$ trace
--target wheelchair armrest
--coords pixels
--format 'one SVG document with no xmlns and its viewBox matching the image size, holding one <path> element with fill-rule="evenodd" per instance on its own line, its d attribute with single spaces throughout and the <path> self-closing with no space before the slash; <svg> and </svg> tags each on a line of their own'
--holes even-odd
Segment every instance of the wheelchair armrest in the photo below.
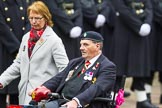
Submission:
<svg viewBox="0 0 162 108">
<path fill-rule="evenodd" d="M 97 97 L 93 100 L 95 101 L 108 102 L 112 102 L 113 100 L 109 98 Z"/>
<path fill-rule="evenodd" d="M 116 104 L 115 100 L 105 97 L 97 97 L 92 101 L 95 102 L 101 102 L 106 104 L 107 108 L 115 108 Z"/>
</svg>

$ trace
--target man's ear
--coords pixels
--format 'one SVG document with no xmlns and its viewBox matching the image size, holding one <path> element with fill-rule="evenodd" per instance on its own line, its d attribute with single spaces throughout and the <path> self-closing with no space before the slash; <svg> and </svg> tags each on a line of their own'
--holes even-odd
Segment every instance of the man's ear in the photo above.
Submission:
<svg viewBox="0 0 162 108">
<path fill-rule="evenodd" d="M 100 43 L 98 43 L 96 45 L 98 49 L 100 47 Z"/>
</svg>

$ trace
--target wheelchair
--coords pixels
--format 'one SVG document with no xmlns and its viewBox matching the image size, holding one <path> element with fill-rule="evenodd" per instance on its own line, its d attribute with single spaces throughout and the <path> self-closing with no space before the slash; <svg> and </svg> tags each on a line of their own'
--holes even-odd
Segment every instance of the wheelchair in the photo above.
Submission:
<svg viewBox="0 0 162 108">
<path fill-rule="evenodd" d="M 105 104 L 106 104 L 106 108 L 116 108 L 117 104 L 119 107 L 124 101 L 124 96 L 123 96 L 122 97 L 123 102 L 118 102 L 116 99 L 116 94 L 119 94 L 120 90 L 121 91 L 123 92 L 122 96 L 123 95 L 124 95 L 124 87 L 125 83 L 126 76 L 124 74 L 123 76 L 116 79 L 115 87 L 114 88 L 113 93 L 114 91 L 113 95 L 109 93 L 108 94 L 106 97 L 97 97 L 91 102 L 101 102 Z M 45 105 L 48 102 L 52 100 L 55 100 L 63 98 L 57 93 L 52 93 L 48 94 L 48 96 L 49 98 L 46 100 L 42 100 L 39 104 L 38 106 L 38 103 L 32 100 L 29 104 L 30 105 L 11 105 L 6 108 L 46 108 Z M 65 107 L 58 107 L 61 108 L 67 108 Z"/>
</svg>

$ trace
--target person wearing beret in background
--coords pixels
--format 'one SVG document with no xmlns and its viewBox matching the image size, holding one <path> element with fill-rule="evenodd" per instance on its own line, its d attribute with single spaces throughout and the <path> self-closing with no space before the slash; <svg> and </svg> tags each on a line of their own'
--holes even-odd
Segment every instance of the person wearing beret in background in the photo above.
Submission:
<svg viewBox="0 0 162 108">
<path fill-rule="evenodd" d="M 19 51 L 16 58 L 13 62 L 10 67 L 9 67 L 1 74 L 0 79 L 0 88 L 2 88 L 9 84 L 10 82 L 19 77 L 20 77 L 20 80 L 18 88 L 19 90 L 19 104 L 22 105 L 28 105 L 31 99 L 31 98 L 28 94 L 29 91 L 42 84 L 49 79 L 53 77 L 57 73 L 62 71 L 67 65 L 69 61 L 63 44 L 62 41 L 56 34 L 51 27 L 52 27 L 53 24 L 50 12 L 49 12 L 48 8 L 43 2 L 39 1 L 35 1 L 28 7 L 27 11 L 27 15 L 30 22 L 31 28 L 31 30 L 24 35 L 22 39 L 22 41 L 20 45 Z"/>
<path fill-rule="evenodd" d="M 59 106 L 65 106 L 68 108 L 86 107 L 95 108 L 103 108 L 105 104 L 98 102 L 94 102 L 93 104 L 92 100 L 96 97 L 102 96 L 103 97 L 107 94 L 105 93 L 112 91 L 116 78 L 116 65 L 108 59 L 102 54 L 103 41 L 103 37 L 98 33 L 93 31 L 87 31 L 80 36 L 81 39 L 80 44 L 80 49 L 82 56 L 82 57 L 77 58 L 73 59 L 69 62 L 67 67 L 60 73 L 59 73 L 55 76 L 46 82 L 29 93 L 32 97 L 33 92 L 35 96 L 34 100 L 38 102 L 42 99 L 46 97 L 46 93 L 43 92 L 45 91 L 59 93 L 63 98 L 64 99 L 55 100 L 45 104 L 46 108 L 59 108 Z M 69 100 L 68 102 L 66 101 Z"/>
</svg>

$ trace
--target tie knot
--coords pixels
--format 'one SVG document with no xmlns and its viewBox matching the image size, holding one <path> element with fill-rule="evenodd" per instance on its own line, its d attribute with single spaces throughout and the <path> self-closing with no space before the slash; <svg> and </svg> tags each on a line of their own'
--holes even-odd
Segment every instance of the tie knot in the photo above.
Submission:
<svg viewBox="0 0 162 108">
<path fill-rule="evenodd" d="M 85 63 L 86 68 L 91 64 L 88 59 Z"/>
</svg>

